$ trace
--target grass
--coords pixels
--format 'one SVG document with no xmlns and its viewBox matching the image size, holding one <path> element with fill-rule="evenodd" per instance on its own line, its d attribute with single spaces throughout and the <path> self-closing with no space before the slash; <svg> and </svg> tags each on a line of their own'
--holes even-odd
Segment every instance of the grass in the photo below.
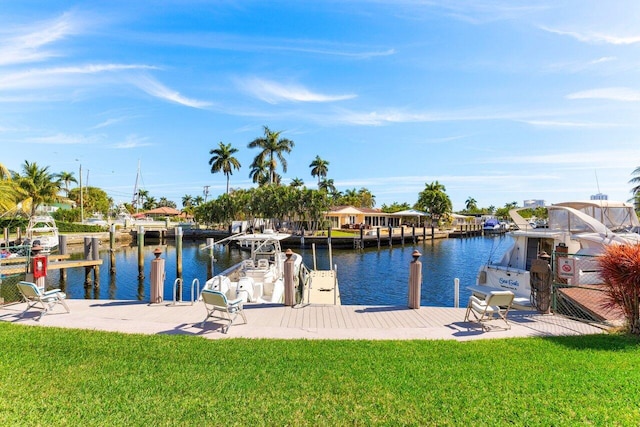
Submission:
<svg viewBox="0 0 640 427">
<path fill-rule="evenodd" d="M 384 341 L 260 340 L 235 339 L 217 340 L 180 336 L 147 336 L 15 325 L 0 322 L 0 425 L 271 425 L 577 425 L 638 425 L 640 421 L 640 339 L 623 335 L 487 340 L 468 342 L 442 341 Z"/>
</svg>

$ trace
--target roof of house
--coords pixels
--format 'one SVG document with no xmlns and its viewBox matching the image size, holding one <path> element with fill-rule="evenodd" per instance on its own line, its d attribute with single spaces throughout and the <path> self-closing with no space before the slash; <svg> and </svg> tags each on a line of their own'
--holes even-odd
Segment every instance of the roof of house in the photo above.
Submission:
<svg viewBox="0 0 640 427">
<path fill-rule="evenodd" d="M 150 210 L 145 212 L 145 214 L 150 215 L 180 215 L 181 212 L 176 209 L 170 207 L 164 206 L 165 207 L 161 207 Z"/>
</svg>

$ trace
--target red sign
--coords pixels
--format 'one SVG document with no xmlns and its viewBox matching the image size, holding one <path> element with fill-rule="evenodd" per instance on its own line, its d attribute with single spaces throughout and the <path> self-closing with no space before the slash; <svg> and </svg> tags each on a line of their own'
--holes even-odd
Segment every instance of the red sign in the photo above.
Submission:
<svg viewBox="0 0 640 427">
<path fill-rule="evenodd" d="M 558 257 L 558 276 L 564 278 L 573 278 L 575 274 L 575 261 L 573 258 L 563 257 Z"/>
</svg>

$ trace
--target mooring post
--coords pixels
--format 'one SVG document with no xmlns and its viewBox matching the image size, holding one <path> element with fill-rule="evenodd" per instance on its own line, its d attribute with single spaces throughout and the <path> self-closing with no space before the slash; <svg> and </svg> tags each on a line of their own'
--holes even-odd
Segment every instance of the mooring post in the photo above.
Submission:
<svg viewBox="0 0 640 427">
<path fill-rule="evenodd" d="M 331 226 L 328 227 L 327 242 L 328 246 L 331 246 L 331 242 L 332 228 Z"/>
<path fill-rule="evenodd" d="M 416 235 L 415 224 L 413 224 L 412 227 L 412 239 L 414 246 L 416 243 Z"/>
<path fill-rule="evenodd" d="M 91 242 L 91 259 L 94 260 L 98 260 L 100 259 L 99 255 L 99 251 L 100 241 L 99 237 L 92 237 Z"/>
<path fill-rule="evenodd" d="M 291 307 L 295 305 L 295 287 L 294 266 L 293 253 L 290 248 L 285 251 L 286 257 L 284 264 L 284 286 L 285 290 L 284 295 L 284 305 Z"/>
<path fill-rule="evenodd" d="M 364 241 L 364 227 L 362 224 L 360 227 L 360 249 L 364 249 L 365 246 Z"/>
<path fill-rule="evenodd" d="M 7 249 L 9 246 L 9 229 L 8 227 L 4 227 L 4 244 Z"/>
<path fill-rule="evenodd" d="M 163 296 L 165 276 L 165 260 L 159 257 L 162 252 L 160 248 L 156 248 L 153 253 L 155 258 L 151 263 L 151 267 L 150 280 L 151 284 L 150 297 L 150 303 L 153 304 L 161 303 L 163 300 Z"/>
<path fill-rule="evenodd" d="M 139 226 L 137 234 L 138 256 L 138 278 L 143 280 L 144 276 L 144 235 L 145 231 L 143 226 Z"/>
<path fill-rule="evenodd" d="M 401 229 L 401 243 L 404 247 L 405 241 L 405 231 L 404 226 L 401 226 L 400 231 Z"/>
<path fill-rule="evenodd" d="M 392 240 L 393 230 L 391 224 L 388 227 L 389 242 L 389 247 L 393 246 L 392 245 Z"/>
<path fill-rule="evenodd" d="M 381 245 L 380 229 L 379 225 L 378 227 L 376 227 L 377 244 L 377 248 L 380 249 Z"/>
<path fill-rule="evenodd" d="M 182 227 L 176 227 L 175 232 L 176 256 L 176 277 L 182 279 L 183 268 L 182 255 L 182 244 L 183 232 Z M 181 297 L 179 300 L 181 301 Z"/>
<path fill-rule="evenodd" d="M 100 269 L 99 265 L 95 265 L 94 267 L 93 265 L 93 274 L 94 284 L 94 288 L 97 289 L 100 287 Z"/>
<path fill-rule="evenodd" d="M 67 236 L 65 235 L 59 235 L 58 241 L 58 251 L 60 255 L 65 255 L 68 253 L 67 242 Z M 60 281 L 64 283 L 67 279 L 67 274 L 66 269 L 62 268 L 60 270 Z"/>
<path fill-rule="evenodd" d="M 415 249 L 412 254 L 413 260 L 410 264 L 409 279 L 409 296 L 408 307 L 412 309 L 419 309 L 420 305 L 422 277 L 422 266 L 419 260 L 421 253 Z"/>
<path fill-rule="evenodd" d="M 92 255 L 91 248 L 91 237 L 84 236 L 83 240 L 84 244 L 83 247 L 84 260 L 90 260 Z"/>
<path fill-rule="evenodd" d="M 21 245 L 22 243 L 22 232 L 21 227 L 17 227 L 16 230 L 16 237 L 15 244 L 17 245 Z"/>
<path fill-rule="evenodd" d="M 116 274 L 116 257 L 115 255 L 116 251 L 115 247 L 116 227 L 113 223 L 110 228 L 110 239 L 109 243 L 110 261 L 110 274 Z"/>
<path fill-rule="evenodd" d="M 454 281 L 454 308 L 459 308 L 459 290 L 460 280 L 459 278 L 455 278 Z"/>
<path fill-rule="evenodd" d="M 214 263 L 214 256 L 213 247 L 215 243 L 214 238 L 207 238 L 206 241 L 206 245 L 208 249 L 209 258 L 209 262 L 207 265 L 207 278 L 209 278 L 213 277 L 213 273 L 214 269 L 213 267 Z"/>
</svg>

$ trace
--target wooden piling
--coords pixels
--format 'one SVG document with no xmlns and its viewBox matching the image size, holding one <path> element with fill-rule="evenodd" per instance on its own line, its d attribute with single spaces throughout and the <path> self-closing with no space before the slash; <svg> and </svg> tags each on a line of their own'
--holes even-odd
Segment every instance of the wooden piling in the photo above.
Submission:
<svg viewBox="0 0 640 427">
<path fill-rule="evenodd" d="M 388 242 L 390 248 L 392 245 L 392 241 L 393 229 L 391 225 L 389 225 L 388 228 L 388 236 L 389 234 Z"/>
<path fill-rule="evenodd" d="M 420 305 L 422 278 L 422 266 L 419 258 L 421 255 L 419 251 L 415 250 L 412 255 L 414 260 L 410 263 L 409 280 L 409 296 L 408 307 L 412 309 L 419 309 Z"/>
<path fill-rule="evenodd" d="M 416 229 L 415 225 L 412 225 L 412 241 L 415 246 L 416 243 Z"/>
<path fill-rule="evenodd" d="M 292 258 L 293 253 L 290 248 L 285 251 L 286 256 L 286 260 L 284 263 L 284 305 L 287 306 L 292 307 L 296 304 L 295 297 L 295 288 L 294 265 L 294 261 Z"/>
<path fill-rule="evenodd" d="M 328 246 L 331 246 L 331 242 L 332 228 L 331 226 L 328 227 L 327 242 Z"/>
<path fill-rule="evenodd" d="M 377 243 L 377 248 L 380 249 L 381 245 L 380 228 L 381 227 L 377 227 L 376 229 Z"/>
<path fill-rule="evenodd" d="M 182 278 L 183 267 L 182 256 L 182 246 L 183 234 L 182 227 L 176 227 L 175 232 L 176 256 L 176 278 Z"/>
<path fill-rule="evenodd" d="M 67 236 L 65 235 L 59 235 L 58 250 L 59 254 L 62 255 L 67 255 L 68 251 L 67 242 Z M 62 268 L 60 270 L 60 281 L 64 283 L 67 279 L 67 273 L 66 269 Z"/>
<path fill-rule="evenodd" d="M 138 279 L 144 279 L 144 235 L 145 231 L 143 226 L 139 226 L 137 234 L 138 258 Z"/>
<path fill-rule="evenodd" d="M 98 260 L 100 259 L 99 255 L 99 251 L 100 241 L 99 237 L 92 237 L 91 242 L 91 259 L 94 260 Z"/>
<path fill-rule="evenodd" d="M 405 241 L 405 231 L 404 226 L 401 226 L 400 231 L 401 229 L 401 243 L 404 247 Z"/>
<path fill-rule="evenodd" d="M 16 237 L 15 244 L 17 245 L 21 245 L 22 243 L 22 232 L 21 227 L 17 227 L 16 230 Z"/>
<path fill-rule="evenodd" d="M 4 227 L 4 243 L 5 247 L 8 247 L 9 245 L 9 229 L 8 227 Z"/>
<path fill-rule="evenodd" d="M 206 241 L 206 245 L 208 249 L 209 261 L 207 265 L 207 278 L 209 278 L 213 277 L 213 273 L 214 269 L 213 270 L 214 256 L 213 247 L 215 243 L 214 238 L 207 238 Z"/>
<path fill-rule="evenodd" d="M 364 228 L 362 225 L 360 228 L 360 236 L 359 249 L 364 249 L 365 246 L 364 241 Z"/>
<path fill-rule="evenodd" d="M 115 243 L 116 231 L 116 227 L 113 223 L 110 228 L 109 252 L 110 254 L 110 274 L 113 275 L 116 273 L 116 254 Z"/>
</svg>

